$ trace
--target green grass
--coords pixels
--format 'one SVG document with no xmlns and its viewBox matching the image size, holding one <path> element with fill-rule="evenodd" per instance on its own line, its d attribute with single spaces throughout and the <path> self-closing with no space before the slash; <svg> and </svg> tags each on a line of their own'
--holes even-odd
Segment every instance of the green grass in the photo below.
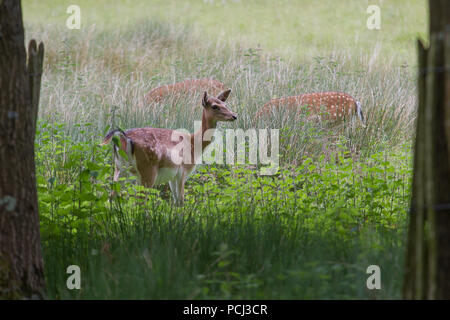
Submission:
<svg viewBox="0 0 450 320">
<path fill-rule="evenodd" d="M 133 236 L 120 241 L 113 238 L 106 240 L 92 240 L 91 234 L 80 234 L 75 236 L 63 235 L 48 239 L 44 246 L 49 299 L 66 299 L 70 298 L 85 299 L 399 299 L 402 277 L 404 243 L 397 240 L 405 234 L 391 230 L 367 232 L 362 236 L 344 240 L 331 231 L 320 237 L 305 231 L 299 217 L 286 219 L 281 223 L 279 214 L 268 214 L 255 223 L 228 213 L 209 213 L 197 219 L 172 214 L 162 217 L 151 215 L 148 219 L 135 220 L 142 216 L 133 216 L 136 223 L 147 226 L 144 234 L 140 228 L 131 231 Z M 366 289 L 366 268 L 374 263 L 382 266 L 382 290 L 373 293 Z M 69 291 L 65 287 L 67 276 L 65 269 L 72 264 L 80 265 L 82 272 L 82 290 Z"/>
<path fill-rule="evenodd" d="M 399 298 L 402 275 L 406 213 L 405 209 L 409 200 L 411 169 L 407 149 L 397 154 L 375 154 L 366 162 L 356 162 L 340 153 L 336 163 L 305 159 L 300 167 L 282 169 L 277 176 L 258 176 L 251 170 L 239 166 L 227 168 L 204 166 L 188 181 L 184 208 L 173 207 L 171 202 L 160 198 L 159 192 L 149 194 L 146 190 L 124 180 L 121 185 L 111 183 L 110 149 L 96 147 L 87 142 L 75 144 L 62 133 L 61 128 L 40 126 L 37 144 L 38 185 L 40 204 L 41 228 L 49 298 L 192 299 L 338 299 Z M 365 289 L 366 269 L 371 264 L 380 265 L 382 272 L 382 290 L 373 293 Z M 82 290 L 69 292 L 65 286 L 67 265 L 78 264 L 82 271 Z M 110 199 L 110 190 L 119 190 L 120 197 Z M 49 159 L 48 154 L 56 155 Z"/>
<path fill-rule="evenodd" d="M 306 0 L 278 0 L 212 1 L 208 3 L 202 0 L 178 1 L 174 0 L 130 1 L 76 1 L 82 11 L 82 26 L 85 33 L 93 23 L 98 28 L 106 28 L 112 32 L 118 28 L 127 28 L 139 21 L 170 21 L 175 24 L 192 26 L 196 34 L 221 42 L 242 43 L 249 47 L 259 46 L 264 50 L 285 57 L 293 57 L 306 61 L 316 56 L 326 56 L 332 53 L 347 55 L 355 54 L 374 58 L 379 65 L 393 62 L 415 65 L 415 37 L 426 35 L 426 0 L 377 1 L 343 0 L 338 3 L 333 0 L 310 1 Z M 55 23 L 64 26 L 67 18 L 66 8 L 73 3 L 67 0 L 57 1 L 24 1 L 24 16 L 26 21 L 39 24 L 43 21 L 51 24 Z M 366 26 L 368 15 L 366 11 L 367 7 L 374 4 L 379 5 L 381 10 L 381 31 L 369 31 Z M 380 52 L 375 50 L 380 45 Z"/>
<path fill-rule="evenodd" d="M 68 30 L 65 26 L 67 1 L 23 1 L 26 36 L 44 41 L 46 49 L 40 106 L 36 159 L 42 236 L 49 298 L 323 298 L 400 298 L 400 293 L 411 174 L 411 146 L 414 130 L 416 97 L 415 70 L 415 37 L 424 34 L 426 25 L 425 1 L 380 1 L 382 20 L 381 31 L 371 31 L 365 28 L 367 1 L 231 1 L 210 3 L 192 1 L 78 1 L 82 11 L 82 30 Z M 201 116 L 200 96 L 194 95 L 150 105 L 145 104 L 143 97 L 152 87 L 185 79 L 214 77 L 233 89 L 228 105 L 240 115 L 234 124 L 222 124 L 220 128 L 280 128 L 280 173 L 272 177 L 262 177 L 250 166 L 203 166 L 186 184 L 186 206 L 174 209 L 165 188 L 150 194 L 127 179 L 113 185 L 110 149 L 96 147 L 110 127 L 130 128 L 144 126 L 193 129 L 193 122 Z M 287 112 L 281 112 L 268 121 L 253 119 L 259 108 L 273 97 L 328 90 L 345 91 L 361 101 L 367 120 L 367 129 L 352 121 L 336 126 L 326 122 L 294 121 Z M 366 269 L 371 263 L 381 266 L 383 289 L 374 293 L 365 289 Z M 67 265 L 80 264 L 82 271 L 82 291 L 68 291 L 65 285 Z M 119 198 L 110 199 L 112 189 L 122 194 Z"/>
<path fill-rule="evenodd" d="M 283 135 L 280 148 L 287 163 L 295 163 L 304 155 L 315 155 L 335 151 L 338 135 L 344 135 L 348 149 L 368 154 L 389 148 L 410 139 L 414 122 L 416 97 L 414 75 L 408 67 L 379 65 L 370 68 L 364 57 L 357 55 L 353 57 L 342 55 L 316 57 L 307 64 L 299 64 L 270 56 L 258 50 L 244 47 L 229 47 L 222 44 L 213 47 L 193 36 L 188 29 L 181 29 L 170 23 L 143 22 L 138 25 L 114 32 L 95 30 L 80 35 L 64 28 L 44 28 L 41 33 L 47 38 L 47 51 L 40 109 L 40 118 L 48 121 L 65 123 L 75 140 L 83 139 L 75 125 L 85 122 L 93 123 L 89 130 L 96 132 L 99 140 L 107 126 L 118 126 L 125 128 L 144 126 L 193 129 L 193 122 L 201 117 L 200 95 L 195 95 L 180 99 L 169 99 L 155 105 L 146 105 L 143 98 L 150 89 L 159 85 L 190 78 L 210 77 L 222 81 L 233 90 L 229 102 L 231 109 L 239 114 L 239 121 L 229 126 L 237 128 L 266 127 L 283 129 Z M 269 123 L 255 119 L 255 115 L 265 102 L 274 97 L 310 92 L 331 90 L 348 92 L 361 102 L 369 125 L 365 130 L 355 124 L 331 129 L 326 123 L 295 121 L 283 114 Z"/>
</svg>

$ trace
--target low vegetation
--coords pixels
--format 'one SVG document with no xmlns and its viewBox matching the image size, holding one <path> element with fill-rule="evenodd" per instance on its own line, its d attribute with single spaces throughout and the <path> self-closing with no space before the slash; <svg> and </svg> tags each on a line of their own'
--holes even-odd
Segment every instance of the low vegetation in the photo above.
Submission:
<svg viewBox="0 0 450 320">
<path fill-rule="evenodd" d="M 278 298 L 398 298 L 401 280 L 406 212 L 410 190 L 410 158 L 407 148 L 396 153 L 375 153 L 364 162 L 357 162 L 343 153 L 336 153 L 336 162 L 319 159 L 304 158 L 300 166 L 282 168 L 276 176 L 258 176 L 251 168 L 202 166 L 188 182 L 185 207 L 177 208 L 168 200 L 169 194 L 163 190 L 150 191 L 131 183 L 124 177 L 120 183 L 111 183 L 110 148 L 95 146 L 88 142 L 75 143 L 62 132 L 62 126 L 49 127 L 44 125 L 38 139 L 37 163 L 41 221 L 49 294 L 53 298 Z M 376 262 L 383 267 L 385 288 L 377 295 L 365 290 L 365 267 Z M 71 292 L 65 288 L 66 266 L 77 264 L 85 271 L 82 290 Z M 119 195 L 111 198 L 111 190 L 116 190 Z"/>
</svg>

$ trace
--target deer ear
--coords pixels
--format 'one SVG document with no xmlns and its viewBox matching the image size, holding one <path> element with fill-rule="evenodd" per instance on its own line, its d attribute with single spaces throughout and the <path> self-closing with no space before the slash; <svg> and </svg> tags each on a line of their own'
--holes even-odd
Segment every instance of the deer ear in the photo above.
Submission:
<svg viewBox="0 0 450 320">
<path fill-rule="evenodd" d="M 231 91 L 231 89 L 227 89 L 229 90 L 226 90 L 220 93 L 217 98 L 222 101 L 225 102 L 227 99 Z"/>
<path fill-rule="evenodd" d="M 203 96 L 202 103 L 203 107 L 205 107 L 205 109 L 208 105 L 208 95 L 206 91 L 205 91 Z"/>
</svg>

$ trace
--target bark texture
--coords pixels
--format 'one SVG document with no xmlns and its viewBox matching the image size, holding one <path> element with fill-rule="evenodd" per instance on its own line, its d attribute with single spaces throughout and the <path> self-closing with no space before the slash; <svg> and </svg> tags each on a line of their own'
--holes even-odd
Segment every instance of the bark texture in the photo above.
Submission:
<svg viewBox="0 0 450 320">
<path fill-rule="evenodd" d="M 403 294 L 405 299 L 450 299 L 450 156 L 450 7 L 447 0 L 429 0 L 430 18 L 430 44 L 427 49 L 422 42 L 418 40 L 418 59 L 419 65 L 418 88 L 418 110 L 414 165 L 413 185 L 410 220 L 408 238 L 408 247 Z"/>
<path fill-rule="evenodd" d="M 23 298 L 43 298 L 44 279 L 42 258 L 35 173 L 34 152 L 34 143 L 42 68 L 43 52 L 42 42 L 38 49 L 34 40 L 29 43 L 28 57 L 25 48 L 21 5 L 19 0 L 0 0 L 0 299 Z"/>
</svg>

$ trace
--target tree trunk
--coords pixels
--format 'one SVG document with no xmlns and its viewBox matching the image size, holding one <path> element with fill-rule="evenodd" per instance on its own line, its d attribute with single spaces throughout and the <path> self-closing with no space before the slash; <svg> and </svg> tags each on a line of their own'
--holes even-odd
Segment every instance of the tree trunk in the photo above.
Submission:
<svg viewBox="0 0 450 320">
<path fill-rule="evenodd" d="M 37 50 L 34 39 L 30 43 L 28 54 L 28 66 L 24 42 L 24 33 L 20 0 L 0 0 L 0 299 L 23 298 L 43 298 L 44 281 L 39 224 L 34 157 L 34 143 L 42 68 L 43 48 L 42 42 Z"/>
<path fill-rule="evenodd" d="M 417 120 L 413 184 L 410 220 L 408 238 L 408 249 L 403 293 L 405 299 L 450 299 L 450 221 L 450 65 L 450 8 L 447 4 L 447 0 L 429 0 L 430 14 L 430 45 L 427 50 L 419 40 L 418 52 L 419 72 L 418 80 L 419 102 Z"/>
</svg>

